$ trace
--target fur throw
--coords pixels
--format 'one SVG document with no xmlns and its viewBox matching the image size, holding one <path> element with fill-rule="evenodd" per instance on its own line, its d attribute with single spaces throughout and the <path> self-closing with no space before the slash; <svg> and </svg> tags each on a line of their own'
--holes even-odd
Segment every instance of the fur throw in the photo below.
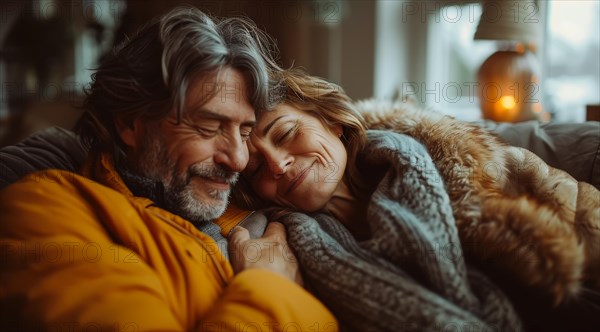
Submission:
<svg viewBox="0 0 600 332">
<path fill-rule="evenodd" d="M 368 100 L 355 103 L 357 108 L 365 118 L 368 129 L 391 130 L 411 136 L 425 145 L 441 175 L 449 195 L 463 249 L 467 257 L 511 276 L 515 281 L 535 288 L 552 297 L 555 304 L 578 295 L 585 286 L 600 291 L 600 191 L 585 182 L 578 182 L 565 172 L 549 166 L 528 150 L 509 146 L 501 142 L 497 137 L 476 125 L 461 121 L 430 111 L 418 109 L 407 103 Z"/>
</svg>

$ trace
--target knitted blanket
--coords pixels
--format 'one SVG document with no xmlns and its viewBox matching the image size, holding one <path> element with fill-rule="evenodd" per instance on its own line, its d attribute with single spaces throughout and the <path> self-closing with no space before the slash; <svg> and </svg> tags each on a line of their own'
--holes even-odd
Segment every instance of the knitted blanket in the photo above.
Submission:
<svg viewBox="0 0 600 332">
<path fill-rule="evenodd" d="M 314 292 L 334 313 L 344 329 L 360 331 L 520 331 L 522 324 L 504 294 L 480 273 L 466 266 L 463 256 L 448 195 L 430 156 L 422 145 L 408 136 L 386 131 L 369 131 L 368 135 L 369 143 L 362 156 L 379 165 L 385 164 L 387 169 L 369 203 L 366 223 L 370 226 L 372 238 L 359 242 L 335 219 L 325 214 L 308 215 L 301 213 L 280 210 L 271 214 L 272 218 L 284 223 L 288 231 L 288 241 L 300 261 L 306 283 L 313 288 Z"/>
</svg>

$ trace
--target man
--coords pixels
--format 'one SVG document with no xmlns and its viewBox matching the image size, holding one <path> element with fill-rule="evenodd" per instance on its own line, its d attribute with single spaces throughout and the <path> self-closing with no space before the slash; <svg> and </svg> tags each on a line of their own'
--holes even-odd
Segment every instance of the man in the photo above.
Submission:
<svg viewBox="0 0 600 332">
<path fill-rule="evenodd" d="M 246 141 L 256 121 L 255 112 L 268 108 L 269 72 L 275 66 L 269 56 L 269 40 L 250 23 L 239 19 L 214 21 L 196 9 L 178 8 L 153 22 L 104 59 L 96 73 L 85 103 L 86 113 L 79 126 L 79 133 L 90 152 L 81 175 L 54 170 L 31 175 L 0 192 L 0 326 L 9 330 L 122 330 L 126 331 L 255 330 L 336 330 L 336 322 L 327 309 L 302 288 L 295 258 L 286 248 L 285 231 L 280 223 L 269 224 L 262 239 L 249 240 L 248 232 L 240 227 L 233 229 L 229 244 L 231 263 L 224 257 L 223 235 L 244 216 L 243 212 L 230 210 L 224 215 L 230 188 L 248 161 Z M 223 228 L 212 222 L 216 217 Z"/>
</svg>

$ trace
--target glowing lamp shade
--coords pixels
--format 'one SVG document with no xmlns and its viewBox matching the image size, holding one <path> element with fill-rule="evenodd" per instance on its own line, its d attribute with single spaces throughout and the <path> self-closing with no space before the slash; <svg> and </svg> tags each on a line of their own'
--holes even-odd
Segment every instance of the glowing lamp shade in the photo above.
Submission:
<svg viewBox="0 0 600 332">
<path fill-rule="evenodd" d="M 474 39 L 478 40 L 496 40 L 515 41 L 525 43 L 537 43 L 542 29 L 542 24 L 538 16 L 538 8 L 534 0 L 488 0 L 482 2 L 482 12 Z"/>
<path fill-rule="evenodd" d="M 539 119 L 542 112 L 540 87 L 539 82 L 540 73 L 537 59 L 530 49 L 534 49 L 540 35 L 542 23 L 536 15 L 537 9 L 535 2 L 530 0 L 490 0 L 482 2 L 482 14 L 475 35 L 475 39 L 499 40 L 504 42 L 507 49 L 495 53 L 485 60 L 478 71 L 480 105 L 483 118 L 504 122 L 514 122 Z"/>
</svg>

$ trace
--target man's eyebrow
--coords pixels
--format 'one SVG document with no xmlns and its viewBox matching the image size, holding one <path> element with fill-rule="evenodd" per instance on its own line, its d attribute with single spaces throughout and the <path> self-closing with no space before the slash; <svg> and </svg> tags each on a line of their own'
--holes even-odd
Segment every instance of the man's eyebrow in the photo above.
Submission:
<svg viewBox="0 0 600 332">
<path fill-rule="evenodd" d="M 284 117 L 286 115 L 282 115 L 276 118 L 268 124 L 263 128 L 263 136 L 266 136 L 269 131 L 277 121 Z"/>
<path fill-rule="evenodd" d="M 223 122 L 231 122 L 232 120 L 231 118 L 219 113 L 203 108 L 193 110 L 189 115 L 193 118 L 207 119 L 212 120 L 217 120 Z M 241 126 L 246 126 L 255 127 L 256 121 L 252 120 L 241 123 Z"/>
</svg>

